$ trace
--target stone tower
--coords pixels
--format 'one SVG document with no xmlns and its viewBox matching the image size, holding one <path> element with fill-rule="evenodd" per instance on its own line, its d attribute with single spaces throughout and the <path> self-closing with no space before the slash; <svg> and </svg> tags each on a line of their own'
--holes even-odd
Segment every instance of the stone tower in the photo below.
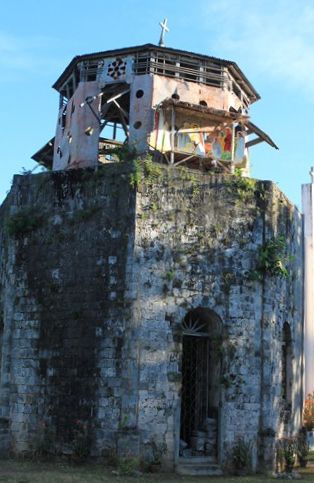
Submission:
<svg viewBox="0 0 314 483">
<path fill-rule="evenodd" d="M 302 220 L 300 214 L 272 182 L 231 175 L 236 166 L 248 173 L 248 148 L 263 140 L 276 147 L 269 137 L 248 119 L 249 105 L 260 97 L 234 62 L 149 44 L 142 46 L 75 57 L 54 85 L 61 94 L 56 136 L 33 157 L 53 172 L 14 177 L 14 184 L 0 211 L 0 339 L 1 354 L 0 397 L 0 447 L 2 454 L 11 450 L 20 453 L 32 451 L 39 436 L 53 435 L 52 449 L 59 454 L 76 454 L 78 436 L 91 456 L 101 458 L 132 458 L 184 473 L 222 474 L 240 438 L 247 445 L 253 470 L 273 466 L 275 441 L 282 436 L 294 434 L 300 426 L 302 398 L 303 281 Z"/>
</svg>

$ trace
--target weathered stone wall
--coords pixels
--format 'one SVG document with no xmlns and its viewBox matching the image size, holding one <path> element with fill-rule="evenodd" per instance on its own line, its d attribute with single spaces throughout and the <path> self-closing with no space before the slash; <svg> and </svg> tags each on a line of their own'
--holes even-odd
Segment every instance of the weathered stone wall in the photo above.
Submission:
<svg viewBox="0 0 314 483">
<path fill-rule="evenodd" d="M 178 426 L 180 406 L 180 378 L 173 379 L 173 373 L 179 372 L 181 349 L 173 335 L 180 332 L 180 325 L 188 310 L 195 307 L 210 307 L 222 318 L 224 329 L 224 344 L 221 383 L 219 426 L 220 460 L 225 462 L 227 452 L 238 437 L 243 436 L 254 444 L 253 459 L 269 465 L 274 455 L 273 448 L 274 437 L 282 431 L 282 410 L 286 403 L 282 399 L 282 329 L 285 322 L 291 325 L 293 344 L 293 387 L 291 425 L 285 429 L 291 434 L 296 431 L 300 423 L 302 359 L 302 229 L 301 216 L 276 187 L 271 182 L 244 182 L 236 178 L 203 176 L 183 170 L 179 170 L 169 175 L 163 183 L 144 186 L 137 202 L 137 224 L 135 252 L 137 257 L 139 319 L 141 323 L 140 380 L 146 381 L 140 387 L 140 428 L 158 439 L 158 426 L 166 429 L 165 441 L 174 454 L 179 441 Z M 258 249 L 268 240 L 283 235 L 287 248 L 286 257 L 295 257 L 289 261 L 289 274 L 286 279 L 263 273 L 256 281 L 254 273 L 259 262 Z M 156 365 L 158 377 L 154 388 L 150 388 L 153 372 Z M 163 410 L 157 411 L 153 401 L 156 397 Z"/>
<path fill-rule="evenodd" d="M 117 177 L 109 168 L 105 180 L 96 173 L 85 171 L 60 172 L 29 177 L 16 177 L 2 215 L 10 225 L 11 235 L 5 234 L 5 243 L 1 243 L 1 258 L 3 262 L 4 336 L 2 373 L 1 408 L 2 416 L 9 418 L 13 447 L 18 451 L 27 450 L 34 433 L 46 424 L 56 427 L 58 441 L 64 445 L 70 442 L 83 423 L 87 424 L 93 440 L 101 434 L 105 425 L 106 433 L 118 426 L 123 384 L 123 369 L 127 372 L 128 362 L 124 341 L 127 333 L 125 324 L 130 312 L 129 303 L 125 294 L 129 252 L 133 246 L 135 196 L 128 183 L 127 173 L 122 169 Z"/>
<path fill-rule="evenodd" d="M 4 322 L 1 379 L 0 417 L 9 440 L 3 437 L 2 447 L 10 445 L 17 451 L 27 450 L 40 427 L 45 424 L 56 429 L 56 438 L 60 451 L 70 447 L 79 432 L 87 430 L 93 455 L 133 455 L 151 459 L 161 454 L 165 466 L 172 467 L 178 455 L 180 428 L 180 405 L 182 342 L 181 321 L 192 308 L 200 307 L 212 309 L 220 317 L 223 327 L 220 386 L 217 396 L 219 400 L 219 459 L 223 464 L 237 437 L 243 436 L 253 444 L 253 462 L 270 463 L 274 439 L 282 430 L 295 432 L 300 422 L 302 362 L 302 227 L 300 215 L 272 183 L 249 181 L 230 176 L 211 176 L 180 169 L 163 169 L 147 164 L 144 176 L 138 163 L 135 168 L 123 163 L 96 171 L 73 171 L 16 177 L 11 191 L 1 211 L 1 302 Z M 286 254 L 295 256 L 288 263 L 288 276 L 284 278 L 257 270 L 260 262 L 259 249 L 266 241 L 280 235 L 286 239 Z M 286 409 L 282 396 L 282 332 L 285 321 L 291 326 L 293 353 L 293 391 L 290 426 L 282 423 L 282 408 Z M 131 183 L 138 181 L 137 194 Z"/>
</svg>

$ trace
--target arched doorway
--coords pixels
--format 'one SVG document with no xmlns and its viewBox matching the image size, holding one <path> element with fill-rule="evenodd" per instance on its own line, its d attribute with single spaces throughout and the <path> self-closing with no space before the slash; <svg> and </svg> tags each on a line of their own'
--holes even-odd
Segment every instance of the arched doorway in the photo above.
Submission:
<svg viewBox="0 0 314 483">
<path fill-rule="evenodd" d="M 218 421 L 220 394 L 220 351 L 222 340 L 221 334 L 222 328 L 221 320 L 215 312 L 209 309 L 201 308 L 196 308 L 187 313 L 182 323 L 182 378 L 181 401 L 180 440 L 180 456 L 210 456 L 217 457 Z"/>
</svg>

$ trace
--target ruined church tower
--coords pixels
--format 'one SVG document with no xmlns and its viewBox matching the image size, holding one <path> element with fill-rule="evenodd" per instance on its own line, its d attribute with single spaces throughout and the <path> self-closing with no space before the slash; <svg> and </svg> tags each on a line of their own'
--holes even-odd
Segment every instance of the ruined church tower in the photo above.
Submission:
<svg viewBox="0 0 314 483">
<path fill-rule="evenodd" d="M 260 96 L 235 62 L 151 44 L 76 56 L 53 85 L 60 95 L 55 136 L 33 158 L 49 170 L 43 174 L 15 176 L 11 190 L 0 210 L 0 338 L 1 360 L 0 385 L 0 454 L 32 452 L 37 436 L 48 430 L 53 437 L 52 452 L 73 455 L 77 450 L 77 434 L 84 436 L 88 455 L 97 459 L 131 458 L 184 474 L 221 474 L 227 469 L 233 449 L 241 438 L 250 448 L 250 464 L 253 470 L 273 467 L 276 439 L 297 432 L 301 421 L 302 390 L 303 292 L 303 231 L 301 214 L 272 182 L 249 179 L 249 149 L 263 141 L 276 148 L 272 139 L 249 119 L 249 107 Z"/>
</svg>

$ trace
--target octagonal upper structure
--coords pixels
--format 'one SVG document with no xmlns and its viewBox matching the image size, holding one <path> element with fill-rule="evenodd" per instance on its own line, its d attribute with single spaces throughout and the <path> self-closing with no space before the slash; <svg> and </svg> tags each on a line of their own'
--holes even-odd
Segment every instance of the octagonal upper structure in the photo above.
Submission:
<svg viewBox="0 0 314 483">
<path fill-rule="evenodd" d="M 155 74 L 207 85 L 231 90 L 248 105 L 261 98 L 257 92 L 235 62 L 214 57 L 194 53 L 182 50 L 157 46 L 153 44 L 144 44 L 144 45 L 75 56 L 54 84 L 54 88 L 67 98 L 71 97 L 76 87 L 80 81 L 95 80 L 106 82 L 115 82 L 128 81 L 132 75 Z"/>
</svg>

